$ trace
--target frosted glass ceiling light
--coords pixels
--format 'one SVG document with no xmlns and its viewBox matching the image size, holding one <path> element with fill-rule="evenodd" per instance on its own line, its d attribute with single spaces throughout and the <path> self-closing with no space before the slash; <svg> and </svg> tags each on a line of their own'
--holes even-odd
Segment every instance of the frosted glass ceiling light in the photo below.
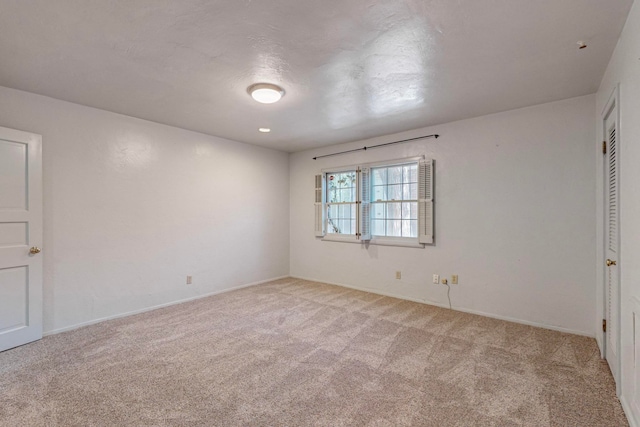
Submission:
<svg viewBox="0 0 640 427">
<path fill-rule="evenodd" d="M 265 83 L 260 83 L 249 86 L 247 90 L 254 100 L 261 103 L 269 104 L 274 103 L 280 100 L 285 93 L 283 89 L 277 85 Z"/>
</svg>

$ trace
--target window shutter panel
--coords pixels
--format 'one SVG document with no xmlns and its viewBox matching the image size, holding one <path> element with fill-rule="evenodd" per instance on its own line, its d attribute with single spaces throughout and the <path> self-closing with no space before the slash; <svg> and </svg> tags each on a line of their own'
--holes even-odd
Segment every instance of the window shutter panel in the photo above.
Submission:
<svg viewBox="0 0 640 427">
<path fill-rule="evenodd" d="M 315 201 L 314 205 L 315 213 L 315 236 L 322 237 L 325 235 L 324 226 L 324 217 L 323 213 L 324 207 L 324 181 L 325 177 L 324 174 L 315 175 Z"/>
<path fill-rule="evenodd" d="M 371 240 L 371 229 L 370 212 L 371 206 L 370 202 L 371 198 L 370 191 L 370 168 L 366 167 L 360 169 L 359 178 L 359 192 L 358 196 L 359 206 L 358 218 L 359 229 L 358 231 L 360 240 L 365 241 Z"/>
<path fill-rule="evenodd" d="M 425 243 L 429 244 L 433 243 L 434 232 L 433 227 L 434 222 L 433 189 L 433 159 L 419 161 L 418 172 L 418 239 L 419 243 Z"/>
</svg>

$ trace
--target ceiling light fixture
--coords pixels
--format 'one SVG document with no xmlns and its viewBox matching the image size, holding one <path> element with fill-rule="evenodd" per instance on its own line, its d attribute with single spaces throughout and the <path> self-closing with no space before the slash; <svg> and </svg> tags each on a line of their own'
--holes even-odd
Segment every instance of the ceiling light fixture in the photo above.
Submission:
<svg viewBox="0 0 640 427">
<path fill-rule="evenodd" d="M 263 133 L 267 133 L 271 132 L 271 129 L 269 128 L 264 128 L 262 127 L 258 129 L 259 131 L 259 132 Z"/>
<path fill-rule="evenodd" d="M 258 83 L 248 87 L 247 91 L 252 97 L 252 98 L 258 102 L 268 104 L 274 103 L 280 100 L 284 96 L 285 92 L 282 88 L 276 85 L 267 83 Z"/>
</svg>

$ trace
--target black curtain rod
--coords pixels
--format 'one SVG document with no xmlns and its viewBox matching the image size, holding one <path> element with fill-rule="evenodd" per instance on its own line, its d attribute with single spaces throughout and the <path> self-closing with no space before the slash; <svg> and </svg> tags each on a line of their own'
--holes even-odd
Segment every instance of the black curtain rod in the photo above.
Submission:
<svg viewBox="0 0 640 427">
<path fill-rule="evenodd" d="M 429 135 L 423 136 L 402 140 L 396 141 L 375 145 L 369 147 L 365 146 L 361 148 L 334 153 L 330 154 L 313 157 L 313 161 L 314 160 L 321 158 L 339 155 L 359 151 L 365 151 L 368 149 L 377 148 L 390 145 L 407 142 L 420 139 L 429 138 L 438 138 L 440 135 L 436 134 Z"/>
</svg>

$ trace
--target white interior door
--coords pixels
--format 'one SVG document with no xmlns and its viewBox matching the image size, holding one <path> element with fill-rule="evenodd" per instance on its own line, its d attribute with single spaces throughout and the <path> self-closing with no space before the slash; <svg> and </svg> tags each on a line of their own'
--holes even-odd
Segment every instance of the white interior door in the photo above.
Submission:
<svg viewBox="0 0 640 427">
<path fill-rule="evenodd" d="M 42 239 L 42 183 L 41 136 L 25 132 L 0 127 L 0 351 L 15 347 L 42 338 L 42 255 L 38 254 Z"/>
<path fill-rule="evenodd" d="M 606 263 L 605 272 L 605 313 L 606 317 L 605 346 L 605 357 L 610 367 L 615 380 L 619 385 L 619 341 L 620 315 L 619 268 L 618 264 L 619 258 L 619 161 L 617 106 L 614 102 L 605 117 L 604 124 L 605 139 L 607 147 L 605 157 L 605 183 L 604 187 L 605 215 L 605 252 Z"/>
</svg>

